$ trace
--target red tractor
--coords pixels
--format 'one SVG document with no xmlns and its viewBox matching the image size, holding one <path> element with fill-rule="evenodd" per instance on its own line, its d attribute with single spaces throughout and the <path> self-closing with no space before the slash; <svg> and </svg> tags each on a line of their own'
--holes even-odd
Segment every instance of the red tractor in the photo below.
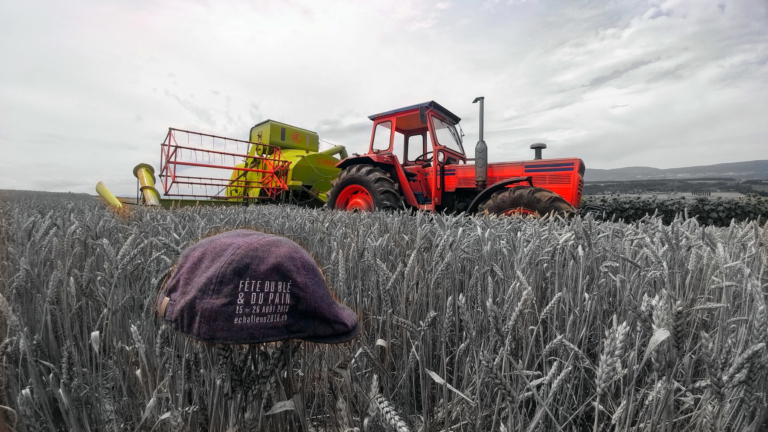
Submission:
<svg viewBox="0 0 768 432">
<path fill-rule="evenodd" d="M 328 202 L 330 208 L 352 211 L 392 210 L 410 208 L 435 212 L 457 212 L 500 214 L 570 214 L 578 207 L 582 193 L 585 165 L 580 158 L 541 160 L 541 150 L 547 146 L 541 143 L 530 145 L 535 151 L 535 159 L 531 161 L 487 163 L 487 148 L 483 138 L 483 97 L 474 100 L 480 103 L 480 131 L 474 159 L 468 159 L 464 151 L 459 117 L 433 101 L 410 106 L 370 116 L 374 125 L 368 153 L 347 158 L 335 165 L 343 170 L 333 184 Z"/>
</svg>

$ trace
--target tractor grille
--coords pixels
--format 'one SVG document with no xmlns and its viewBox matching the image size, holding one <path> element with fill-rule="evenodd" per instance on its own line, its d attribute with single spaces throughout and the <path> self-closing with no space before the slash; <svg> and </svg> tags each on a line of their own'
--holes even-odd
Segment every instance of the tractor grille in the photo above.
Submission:
<svg viewBox="0 0 768 432">
<path fill-rule="evenodd" d="M 583 188 L 583 178 L 579 178 L 579 181 L 577 191 L 576 199 L 575 201 L 577 205 L 579 205 L 581 201 L 582 194 Z"/>
<path fill-rule="evenodd" d="M 571 176 L 569 175 L 549 175 L 547 181 L 549 185 L 555 185 L 570 184 L 571 182 Z"/>
<path fill-rule="evenodd" d="M 570 184 L 571 180 L 571 176 L 567 175 L 539 175 L 532 178 L 534 186 L 544 186 L 561 185 L 565 185 Z"/>
</svg>

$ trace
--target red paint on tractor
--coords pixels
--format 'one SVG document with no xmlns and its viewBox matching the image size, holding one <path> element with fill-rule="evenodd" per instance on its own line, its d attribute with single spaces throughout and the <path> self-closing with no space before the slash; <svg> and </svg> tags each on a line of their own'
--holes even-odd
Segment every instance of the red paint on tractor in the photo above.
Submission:
<svg viewBox="0 0 768 432">
<path fill-rule="evenodd" d="M 488 164 L 488 184 L 490 185 L 511 177 L 532 177 L 533 186 L 542 187 L 560 195 L 573 206 L 577 208 L 581 198 L 581 190 L 583 186 L 583 180 L 579 174 L 581 159 L 575 158 L 562 158 L 523 162 L 504 162 Z M 475 173 L 473 164 L 461 165 L 446 166 L 445 170 L 455 170 L 455 175 L 446 175 L 445 180 L 445 192 L 454 192 L 458 189 L 475 188 Z M 541 165 L 571 165 L 567 166 L 546 167 Z M 511 187 L 524 186 L 524 184 L 519 184 Z"/>
<path fill-rule="evenodd" d="M 359 185 L 351 185 L 342 190 L 337 199 L 337 208 L 349 211 L 361 211 L 370 212 L 375 209 L 374 201 L 369 192 L 363 187 Z"/>
</svg>

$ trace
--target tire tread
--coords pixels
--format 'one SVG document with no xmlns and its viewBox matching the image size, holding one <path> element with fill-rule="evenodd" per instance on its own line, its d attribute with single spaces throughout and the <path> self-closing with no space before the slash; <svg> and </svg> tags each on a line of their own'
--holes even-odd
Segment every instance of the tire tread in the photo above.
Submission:
<svg viewBox="0 0 768 432">
<path fill-rule="evenodd" d="M 576 212 L 572 205 L 556 193 L 540 187 L 519 186 L 505 189 L 494 194 L 487 200 L 479 206 L 478 213 L 495 214 L 501 214 L 505 211 L 512 209 L 521 208 L 528 210 L 543 216 L 553 212 L 557 215 L 566 216 Z"/>
<path fill-rule="evenodd" d="M 364 179 L 371 183 L 375 190 L 370 192 L 377 194 L 381 205 L 377 206 L 377 210 L 394 211 L 401 209 L 401 202 L 400 195 L 396 189 L 396 184 L 384 170 L 375 166 L 366 164 L 359 164 L 347 168 L 342 171 L 337 178 L 332 181 L 332 187 L 329 196 L 328 203 L 329 207 L 334 207 L 336 198 L 339 192 L 337 185 L 351 178 L 358 177 L 357 183 Z M 376 201 L 376 196 L 373 200 Z"/>
</svg>

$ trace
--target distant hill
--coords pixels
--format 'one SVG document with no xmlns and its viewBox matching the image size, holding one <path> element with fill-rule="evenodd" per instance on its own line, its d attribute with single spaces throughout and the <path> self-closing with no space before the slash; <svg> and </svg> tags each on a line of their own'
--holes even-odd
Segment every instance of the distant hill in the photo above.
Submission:
<svg viewBox="0 0 768 432">
<path fill-rule="evenodd" d="M 754 179 L 768 179 L 768 160 L 751 161 L 700 166 L 666 169 L 661 169 L 649 167 L 629 167 L 613 169 L 595 169 L 587 168 L 585 174 L 585 181 L 610 181 L 633 180 L 674 179 L 690 179 L 712 177 L 725 177 L 739 180 Z"/>
</svg>

